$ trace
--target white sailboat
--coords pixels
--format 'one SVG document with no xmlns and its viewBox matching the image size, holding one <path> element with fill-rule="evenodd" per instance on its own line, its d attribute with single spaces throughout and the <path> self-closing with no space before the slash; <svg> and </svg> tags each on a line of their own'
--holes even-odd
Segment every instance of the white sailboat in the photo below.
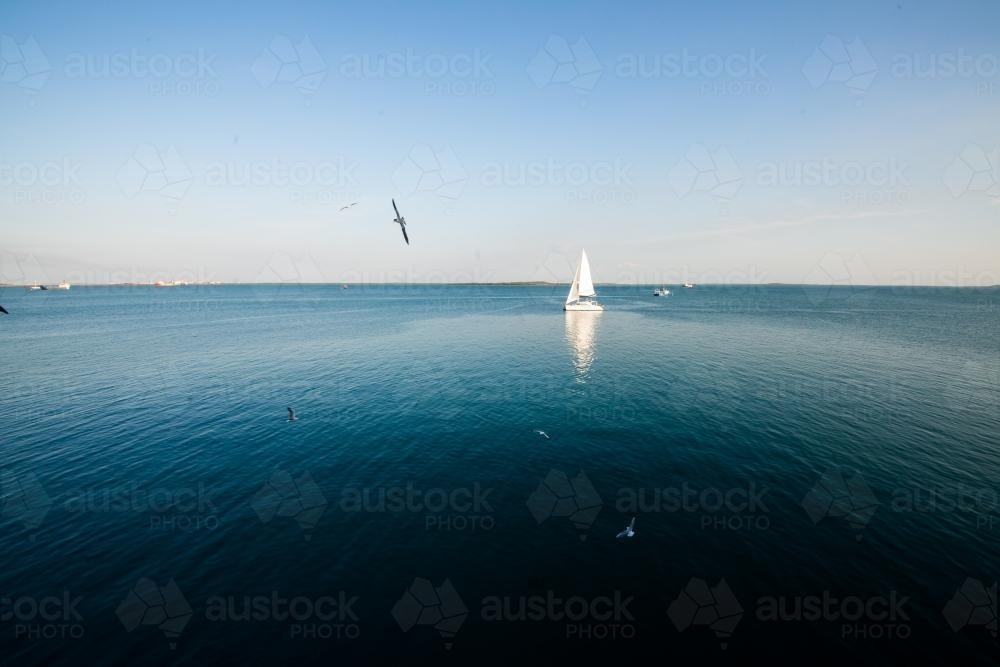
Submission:
<svg viewBox="0 0 1000 667">
<path fill-rule="evenodd" d="M 596 293 L 592 279 L 589 262 L 585 250 L 583 250 L 571 287 L 564 306 L 564 311 L 603 311 L 603 307 L 596 302 Z"/>
</svg>

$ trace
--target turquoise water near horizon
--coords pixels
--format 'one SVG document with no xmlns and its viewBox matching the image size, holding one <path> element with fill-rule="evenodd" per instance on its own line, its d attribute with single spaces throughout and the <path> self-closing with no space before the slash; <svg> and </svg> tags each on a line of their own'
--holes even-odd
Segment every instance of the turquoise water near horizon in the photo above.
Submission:
<svg viewBox="0 0 1000 667">
<path fill-rule="evenodd" d="M 901 656 L 951 664 L 995 660 L 995 639 L 984 622 L 953 623 L 979 581 L 996 625 L 995 574 L 1000 476 L 999 289 L 704 285 L 654 298 L 651 286 L 598 286 L 605 313 L 563 313 L 564 285 L 314 285 L 276 284 L 173 287 L 89 287 L 30 293 L 5 287 L 0 301 L 12 314 L 0 319 L 3 510 L 0 537 L 8 560 L 0 586 L 13 617 L 0 621 L 0 641 L 6 656 L 41 662 L 173 662 L 422 658 L 490 662 L 540 649 L 547 655 L 612 655 L 642 647 L 705 660 L 766 655 L 882 663 Z M 768 599 L 784 600 L 786 610 L 823 595 L 844 599 L 904 599 L 904 618 L 769 620 Z M 622 619 L 514 619 L 521 597 L 632 598 Z M 246 597 L 334 599 L 350 613 L 238 620 Z M 30 599 L 81 597 L 73 613 L 52 620 L 30 613 Z M 463 621 L 439 627 L 435 611 L 413 614 L 413 601 Z M 493 598 L 508 601 L 510 619 L 489 616 Z M 614 538 L 635 514 L 637 535 L 629 541 Z M 691 599 L 702 610 L 683 623 Z M 715 588 L 705 603 L 698 579 Z"/>
</svg>

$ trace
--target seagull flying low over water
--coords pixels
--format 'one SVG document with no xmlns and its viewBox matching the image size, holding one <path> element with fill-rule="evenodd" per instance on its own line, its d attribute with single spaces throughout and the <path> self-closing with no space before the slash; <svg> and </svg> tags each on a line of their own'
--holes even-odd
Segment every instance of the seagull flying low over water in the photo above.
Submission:
<svg viewBox="0 0 1000 667">
<path fill-rule="evenodd" d="M 634 516 L 630 523 L 626 526 L 624 530 L 617 535 L 617 538 L 621 539 L 624 538 L 630 538 L 634 537 L 635 533 L 634 527 L 636 518 Z"/>
<path fill-rule="evenodd" d="M 2 312 L 4 314 L 9 314 L 7 310 L 1 306 L 0 307 L 0 312 Z"/>
<path fill-rule="evenodd" d="M 287 408 L 288 414 L 288 421 L 295 421 L 297 420 L 297 416 L 295 414 L 294 410 L 290 407 Z"/>
<path fill-rule="evenodd" d="M 392 202 L 396 215 L 394 221 L 400 225 L 403 235 L 407 245 L 409 244 L 408 236 L 406 230 L 406 223 L 404 218 L 400 215 L 397 207 L 393 197 Z"/>
<path fill-rule="evenodd" d="M 343 206 L 338 211 L 342 211 L 357 205 L 357 202 L 351 202 L 350 204 Z"/>
<path fill-rule="evenodd" d="M 543 437 L 547 439 L 550 439 L 548 434 L 541 430 L 537 430 L 536 428 L 535 433 L 536 433 Z"/>
</svg>

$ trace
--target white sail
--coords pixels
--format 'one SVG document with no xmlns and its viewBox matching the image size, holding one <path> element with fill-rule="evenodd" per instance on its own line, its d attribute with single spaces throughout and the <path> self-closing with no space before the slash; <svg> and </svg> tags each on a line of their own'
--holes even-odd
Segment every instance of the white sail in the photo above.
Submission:
<svg viewBox="0 0 1000 667">
<path fill-rule="evenodd" d="M 565 311 L 602 311 L 603 307 L 593 300 L 596 295 L 591 274 L 589 262 L 586 252 L 582 250 L 580 261 L 577 267 L 564 307 Z"/>
<path fill-rule="evenodd" d="M 578 265 L 572 282 L 570 291 L 565 302 L 567 305 L 578 300 L 580 295 L 579 286 L 581 267 Z"/>
<path fill-rule="evenodd" d="M 579 282 L 578 286 L 579 296 L 586 297 L 596 296 L 596 294 L 592 280 L 588 258 L 584 249 L 581 256 L 580 265 L 578 272 L 578 276 Z"/>
</svg>

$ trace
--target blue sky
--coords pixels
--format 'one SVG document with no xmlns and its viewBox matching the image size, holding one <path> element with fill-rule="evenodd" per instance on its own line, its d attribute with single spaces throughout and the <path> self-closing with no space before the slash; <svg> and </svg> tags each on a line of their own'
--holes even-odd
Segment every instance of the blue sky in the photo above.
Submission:
<svg viewBox="0 0 1000 667">
<path fill-rule="evenodd" d="M 973 284 L 995 282 L 1000 272 L 1000 194 L 996 190 L 1000 116 L 1000 6 L 995 3 L 900 2 L 768 3 L 509 3 L 489 7 L 460 3 L 175 3 L 161 5 L 8 2 L 1 11 L 5 69 L 0 94 L 5 120 L 0 126 L 0 281 L 68 278 L 84 282 L 202 277 L 219 280 L 495 280 L 566 279 L 581 247 L 587 247 L 598 280 L 609 282 L 828 282 Z M 391 218 L 393 196 L 410 223 L 412 245 L 406 248 Z M 392 63 L 409 56 L 412 66 L 395 73 Z M 162 68 L 156 76 L 144 69 L 151 58 Z M 687 71 L 671 68 L 687 55 Z M 630 77 L 629 62 L 645 74 Z M 756 58 L 753 75 L 742 64 Z"/>
</svg>

